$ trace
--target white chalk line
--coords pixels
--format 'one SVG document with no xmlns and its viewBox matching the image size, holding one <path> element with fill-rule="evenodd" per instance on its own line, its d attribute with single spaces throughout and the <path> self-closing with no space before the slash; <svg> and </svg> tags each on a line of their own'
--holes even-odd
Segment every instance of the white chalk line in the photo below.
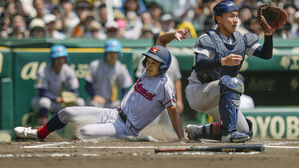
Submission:
<svg viewBox="0 0 299 168">
<path fill-rule="evenodd" d="M 71 142 L 58 142 L 56 143 L 44 144 L 29 146 L 23 146 L 23 148 L 46 148 L 47 147 L 60 145 L 71 144 Z"/>
<path fill-rule="evenodd" d="M 186 148 L 191 146 L 54 146 L 57 145 L 62 145 L 60 144 L 50 144 L 46 146 L 39 145 L 29 146 L 23 146 L 23 148 L 30 149 L 42 148 L 45 149 L 55 149 L 59 148 L 63 149 L 74 148 L 93 149 L 147 149 L 164 148 Z M 208 147 L 206 146 L 199 146 L 202 147 Z"/>
<path fill-rule="evenodd" d="M 97 157 L 100 155 L 98 154 L 77 154 L 61 153 L 52 153 L 50 154 L 0 154 L 0 158 L 31 158 L 36 157 L 40 158 L 47 157 L 75 157 L 79 156 L 86 157 Z"/>
</svg>

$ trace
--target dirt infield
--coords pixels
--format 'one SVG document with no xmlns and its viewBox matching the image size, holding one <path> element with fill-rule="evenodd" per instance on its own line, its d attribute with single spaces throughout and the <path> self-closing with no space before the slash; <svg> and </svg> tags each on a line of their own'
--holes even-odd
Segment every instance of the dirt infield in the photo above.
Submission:
<svg viewBox="0 0 299 168">
<path fill-rule="evenodd" d="M 169 168 L 207 167 L 228 168 L 226 167 L 255 168 L 299 168 L 299 139 L 295 140 L 263 140 L 255 139 L 245 144 L 262 144 L 266 147 L 264 152 L 235 153 L 213 152 L 185 152 L 155 153 L 154 149 L 158 147 L 170 147 L 174 148 L 183 147 L 201 147 L 225 145 L 232 145 L 217 142 L 207 141 L 192 143 L 182 143 L 176 142 L 176 135 L 171 129 L 157 126 L 145 128 L 137 139 L 132 137 L 123 139 L 102 138 L 95 141 L 87 140 L 69 140 L 63 139 L 55 133 L 51 134 L 46 140 L 42 142 L 29 140 L 30 141 L 18 140 L 8 143 L 0 143 L 0 168 L 44 168 L 48 167 L 63 168 L 100 168 L 104 167 L 115 168 L 135 168 L 171 167 Z"/>
<path fill-rule="evenodd" d="M 64 167 L 72 168 L 115 167 L 127 168 L 138 167 L 144 168 L 161 167 L 181 168 L 182 167 L 228 167 L 255 168 L 259 167 L 264 168 L 297 168 L 299 164 L 299 140 L 254 140 L 246 144 L 265 144 L 265 151 L 262 153 L 258 152 L 242 153 L 228 153 L 206 152 L 186 152 L 164 153 L 156 154 L 153 148 L 164 146 L 178 147 L 227 145 L 226 144 L 211 142 L 191 143 L 165 142 L 167 141 L 151 142 L 143 142 L 132 140 L 103 139 L 96 141 L 54 141 L 49 138 L 46 142 L 28 141 L 26 142 L 16 141 L 9 143 L 0 143 L 0 165 L 4 168 L 36 168 L 53 167 L 57 168 Z"/>
</svg>

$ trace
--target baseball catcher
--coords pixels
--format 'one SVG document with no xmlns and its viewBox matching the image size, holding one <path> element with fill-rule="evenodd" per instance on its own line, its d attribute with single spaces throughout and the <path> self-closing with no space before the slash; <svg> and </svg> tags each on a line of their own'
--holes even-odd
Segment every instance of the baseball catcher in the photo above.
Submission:
<svg viewBox="0 0 299 168">
<path fill-rule="evenodd" d="M 246 55 L 250 57 L 254 56 L 264 59 L 269 59 L 272 57 L 273 43 L 272 34 L 277 28 L 285 23 L 286 18 L 285 14 L 281 9 L 277 9 L 269 6 L 262 5 L 259 9 L 259 17 L 262 23 L 263 21 L 264 43 L 262 47 L 258 42 L 258 35 L 251 33 L 247 33 L 243 35 L 236 30 L 238 22 L 239 9 L 233 0 L 223 0 L 214 6 L 213 10 L 216 24 L 218 25 L 216 30 L 210 30 L 199 37 L 195 45 L 195 65 L 189 78 L 189 83 L 186 89 L 186 97 L 190 105 L 194 110 L 205 113 L 212 116 L 217 121 L 211 124 L 199 125 L 186 125 L 186 131 L 190 139 L 194 140 L 198 140 L 202 138 L 207 139 L 215 139 L 224 142 L 244 142 L 250 140 L 253 134 L 251 121 L 243 116 L 243 114 L 239 111 L 240 97 L 244 92 L 244 84 L 238 77 L 241 66 Z"/>
</svg>

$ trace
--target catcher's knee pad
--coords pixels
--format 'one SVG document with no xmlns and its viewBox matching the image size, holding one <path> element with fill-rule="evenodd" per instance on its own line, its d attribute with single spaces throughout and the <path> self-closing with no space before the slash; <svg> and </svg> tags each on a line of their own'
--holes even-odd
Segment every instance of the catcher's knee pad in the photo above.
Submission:
<svg viewBox="0 0 299 168">
<path fill-rule="evenodd" d="M 226 75 L 222 77 L 221 77 L 219 82 L 221 95 L 219 105 L 219 110 L 222 123 L 221 130 L 221 132 L 222 136 L 226 136 L 227 134 L 235 131 L 236 129 L 237 124 L 239 107 L 240 103 L 240 97 L 241 95 L 244 91 L 244 86 L 243 82 L 239 79 L 234 77 L 231 77 Z"/>
<path fill-rule="evenodd" d="M 38 104 L 39 108 L 45 108 L 49 110 L 50 110 L 51 104 L 51 100 L 49 98 L 45 97 L 42 97 L 38 100 Z"/>
</svg>

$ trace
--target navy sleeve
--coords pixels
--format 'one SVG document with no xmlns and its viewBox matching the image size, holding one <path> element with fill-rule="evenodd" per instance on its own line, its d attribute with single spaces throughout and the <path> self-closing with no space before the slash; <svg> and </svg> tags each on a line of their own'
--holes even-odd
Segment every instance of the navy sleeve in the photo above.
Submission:
<svg viewBox="0 0 299 168">
<path fill-rule="evenodd" d="M 42 89 L 38 89 L 38 93 L 39 97 L 47 97 L 52 101 L 56 101 L 56 96 L 46 91 L 48 90 L 44 89 L 40 88 Z"/>
<path fill-rule="evenodd" d="M 91 97 L 95 96 L 95 92 L 93 88 L 92 83 L 91 83 L 87 81 L 86 80 L 85 88 L 88 93 Z"/>
<path fill-rule="evenodd" d="M 79 97 L 79 93 L 78 89 L 73 89 L 69 91 L 73 92 L 77 97 Z"/>
<path fill-rule="evenodd" d="M 196 65 L 199 70 L 208 70 L 217 68 L 221 66 L 221 58 L 219 58 L 217 59 L 216 57 L 212 59 L 208 58 L 198 58 Z"/>
<path fill-rule="evenodd" d="M 253 54 L 254 56 L 264 59 L 268 59 L 272 58 L 273 46 L 273 40 L 272 36 L 265 36 L 265 40 L 263 45 L 261 48 L 261 46 L 257 48 Z"/>
</svg>

